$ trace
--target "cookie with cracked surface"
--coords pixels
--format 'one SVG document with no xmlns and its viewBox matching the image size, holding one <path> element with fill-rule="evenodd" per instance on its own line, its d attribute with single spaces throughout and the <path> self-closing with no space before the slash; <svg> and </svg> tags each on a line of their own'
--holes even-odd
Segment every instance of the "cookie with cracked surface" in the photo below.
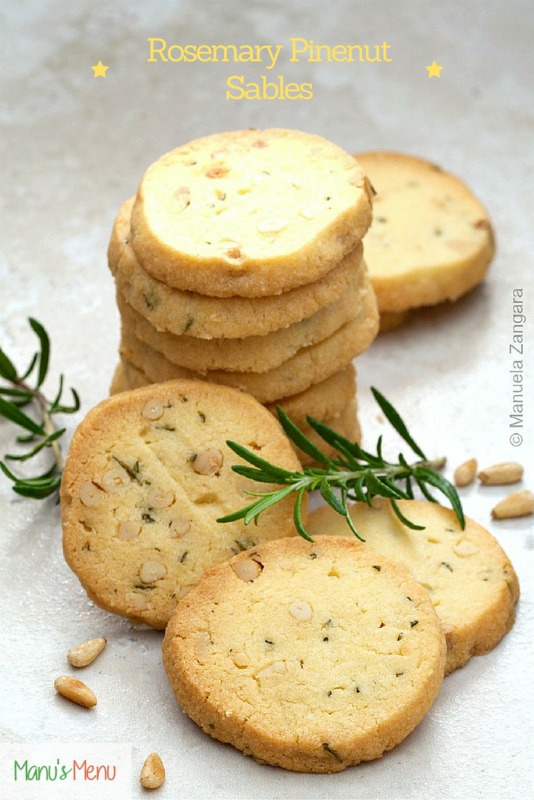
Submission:
<svg viewBox="0 0 534 800">
<path fill-rule="evenodd" d="M 365 238 L 365 256 L 381 312 L 398 312 L 457 299 L 482 281 L 495 252 L 493 229 L 486 209 L 460 179 L 423 158 L 392 152 L 357 153 L 357 158 L 375 189 L 373 222 Z"/>
<path fill-rule="evenodd" d="M 200 339 L 186 335 L 179 336 L 158 330 L 144 317 L 138 313 L 117 292 L 117 301 L 123 328 L 148 345 L 162 353 L 170 360 L 178 365 L 204 374 L 211 370 L 264 373 L 279 366 L 297 353 L 301 349 L 321 342 L 337 331 L 345 324 L 359 318 L 362 308 L 368 308 L 374 301 L 373 291 L 368 275 L 362 272 L 360 285 L 350 287 L 338 301 L 321 309 L 314 315 L 283 329 L 264 335 L 252 335 L 237 339 L 218 338 L 209 340 Z"/>
<path fill-rule="evenodd" d="M 278 295 L 255 298 L 228 297 L 216 298 L 173 288 L 156 279 L 138 263 L 130 243 L 130 216 L 134 198 L 130 198 L 121 207 L 114 225 L 108 250 L 108 262 L 119 293 L 137 312 L 145 317 L 156 329 L 180 336 L 185 334 L 201 339 L 224 338 L 241 338 L 252 335 L 260 336 L 292 325 L 313 315 L 322 308 L 339 300 L 345 292 L 359 285 L 364 266 L 362 262 L 362 245 L 358 245 L 321 279 Z"/>
<path fill-rule="evenodd" d="M 297 537 L 260 545 L 208 571 L 192 592 L 179 604 L 168 625 L 163 644 L 163 662 L 174 693 L 185 712 L 210 736 L 232 745 L 261 762 L 300 772 L 333 773 L 363 761 L 377 759 L 400 742 L 415 728 L 432 705 L 443 680 L 445 641 L 429 596 L 406 568 L 365 548 L 353 538 L 323 537 L 313 544 Z"/>
<path fill-rule="evenodd" d="M 169 286 L 219 297 L 258 297 L 277 294 L 317 281 L 333 268 L 362 239 L 371 221 L 371 191 L 363 172 L 355 159 L 341 148 L 320 136 L 289 129 L 239 130 L 215 134 L 190 142 L 167 153 L 149 166 L 141 180 L 131 214 L 131 244 L 138 260 L 148 272 Z"/>
<path fill-rule="evenodd" d="M 483 654 L 494 648 L 513 624 L 519 592 L 517 576 L 507 556 L 494 537 L 480 525 L 469 519 L 463 532 L 452 510 L 433 503 L 417 501 L 398 501 L 400 509 L 405 517 L 416 524 L 424 526 L 424 530 L 412 530 L 399 521 L 387 500 L 376 498 L 372 508 L 360 503 L 353 505 L 350 513 L 368 548 L 404 564 L 428 591 L 446 635 L 447 647 L 446 674 L 461 667 L 474 655 Z M 311 512 L 308 527 L 313 536 L 351 534 L 339 515 L 327 508 L 321 508 Z"/>
<path fill-rule="evenodd" d="M 251 502 L 245 491 L 258 485 L 235 474 L 230 467 L 240 461 L 225 443 L 231 438 L 259 453 L 268 460 L 290 470 L 300 470 L 300 464 L 278 421 L 252 397 L 236 390 L 199 381 L 174 381 L 118 394 L 94 407 L 76 429 L 67 458 L 61 486 L 61 505 L 64 555 L 91 599 L 103 608 L 158 628 L 164 628 L 179 598 L 198 581 L 206 568 L 260 541 L 294 533 L 290 498 L 261 517 L 257 526 L 247 527 L 240 521 L 220 525 L 215 520 Z"/>
</svg>

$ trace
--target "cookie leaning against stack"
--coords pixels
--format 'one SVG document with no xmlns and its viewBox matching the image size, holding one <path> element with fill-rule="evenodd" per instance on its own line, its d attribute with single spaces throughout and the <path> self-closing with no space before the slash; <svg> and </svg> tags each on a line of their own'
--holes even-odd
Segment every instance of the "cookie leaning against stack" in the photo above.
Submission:
<svg viewBox="0 0 534 800">
<path fill-rule="evenodd" d="M 112 388 L 129 388 L 132 371 L 153 383 L 179 377 L 199 378 L 236 387 L 253 394 L 262 403 L 283 406 L 315 385 L 337 380 L 354 358 L 368 347 L 379 329 L 376 301 L 362 257 L 361 239 L 371 222 L 370 189 L 356 161 L 342 149 L 320 137 L 296 131 L 274 129 L 263 131 L 237 131 L 207 136 L 169 152 L 147 169 L 135 197 L 123 204 L 116 220 L 108 251 L 109 266 L 115 278 L 122 323 L 121 368 Z M 358 438 L 355 397 L 351 396 L 334 414 L 316 404 L 315 416 L 324 422 L 342 425 L 344 436 Z"/>
<path fill-rule="evenodd" d="M 257 488 L 255 483 L 237 475 L 230 467 L 238 460 L 225 443 L 229 439 L 235 439 L 289 470 L 300 470 L 300 463 L 276 419 L 252 397 L 230 388 L 199 381 L 172 381 L 119 394 L 93 408 L 76 429 L 66 462 L 61 487 L 61 502 L 64 555 L 91 598 L 105 609 L 163 629 L 179 599 L 198 581 L 205 569 L 258 542 L 294 534 L 292 504 L 289 498 L 260 519 L 257 526 L 248 529 L 241 521 L 219 525 L 215 520 L 250 502 L 245 490 Z"/>
<path fill-rule="evenodd" d="M 210 736 L 232 745 L 261 762 L 300 772 L 334 773 L 365 760 L 376 759 L 399 743 L 414 729 L 432 705 L 443 680 L 445 641 L 429 596 L 404 567 L 365 548 L 353 538 L 325 537 L 313 544 L 294 536 L 260 545 L 208 571 L 192 592 L 179 604 L 168 625 L 163 644 L 163 661 L 172 687 L 184 711 Z"/>
<path fill-rule="evenodd" d="M 375 190 L 373 223 L 365 238 L 365 255 L 376 295 L 381 316 L 381 329 L 395 327 L 403 321 L 411 310 L 457 299 L 482 281 L 495 252 L 494 234 L 487 211 L 464 183 L 455 176 L 423 158 L 392 152 L 357 153 L 356 157 L 368 176 Z"/>
</svg>

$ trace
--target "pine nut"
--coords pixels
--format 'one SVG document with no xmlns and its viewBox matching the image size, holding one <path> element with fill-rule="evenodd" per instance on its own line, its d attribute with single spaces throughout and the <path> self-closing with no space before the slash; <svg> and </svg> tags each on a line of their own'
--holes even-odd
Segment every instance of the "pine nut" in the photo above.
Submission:
<svg viewBox="0 0 534 800">
<path fill-rule="evenodd" d="M 113 492 L 115 491 L 124 485 L 124 471 L 120 470 L 117 468 L 112 468 L 103 474 L 101 481 L 101 485 L 106 492 Z"/>
<path fill-rule="evenodd" d="M 521 490 L 507 496 L 496 505 L 491 512 L 494 519 L 503 519 L 520 517 L 529 515 L 534 513 L 534 494 L 528 490 Z"/>
<path fill-rule="evenodd" d="M 86 481 L 81 484 L 79 494 L 81 503 L 87 507 L 95 507 L 99 506 L 104 498 L 105 494 L 97 485 L 90 481 Z"/>
<path fill-rule="evenodd" d="M 160 489 L 153 489 L 148 493 L 147 500 L 147 504 L 152 508 L 165 508 L 170 506 L 174 503 L 175 497 L 173 491 L 164 491 Z"/>
<path fill-rule="evenodd" d="M 238 578 L 246 582 L 252 582 L 258 577 L 261 571 L 260 565 L 255 561 L 251 559 L 238 560 L 235 564 L 232 564 L 232 568 Z"/>
<path fill-rule="evenodd" d="M 218 449 L 210 448 L 196 455 L 192 463 L 194 471 L 198 474 L 209 475 L 215 475 L 220 471 L 223 461 L 223 455 Z"/>
<path fill-rule="evenodd" d="M 475 554 L 479 552 L 479 549 L 474 543 L 467 539 L 463 539 L 453 546 L 453 552 L 460 557 L 468 557 Z"/>
<path fill-rule="evenodd" d="M 155 400 L 150 400 L 152 401 L 147 402 L 143 408 L 141 413 L 144 418 L 153 421 L 161 418 L 163 414 L 163 409 L 162 404 Z"/>
<path fill-rule="evenodd" d="M 94 707 L 97 703 L 96 697 L 90 688 L 81 681 L 70 676 L 63 676 L 56 678 L 54 683 L 54 687 L 59 694 L 77 704 L 87 708 Z"/>
<path fill-rule="evenodd" d="M 287 670 L 287 664 L 283 661 L 274 661 L 273 663 L 266 667 L 261 670 L 257 673 L 256 678 L 260 680 L 271 675 L 276 674 L 284 674 Z"/>
<path fill-rule="evenodd" d="M 312 614 L 312 610 L 310 606 L 307 602 L 303 601 L 295 601 L 289 608 L 289 613 L 295 618 L 299 620 L 305 621 L 311 618 Z"/>
<path fill-rule="evenodd" d="M 148 601 L 144 593 L 140 592 L 130 592 L 125 595 L 125 600 L 127 604 L 129 610 L 136 611 L 140 611 L 148 609 Z"/>
<path fill-rule="evenodd" d="M 461 487 L 467 486 L 474 480 L 477 468 L 477 459 L 471 458 L 457 467 L 454 473 L 454 481 L 456 486 Z"/>
<path fill-rule="evenodd" d="M 481 471 L 478 476 L 482 484 L 487 485 L 504 485 L 518 482 L 522 479 L 523 473 L 523 467 L 519 464 L 515 462 L 505 462 L 493 465 Z"/>
<path fill-rule="evenodd" d="M 75 667 L 80 668 L 87 666 L 93 662 L 106 646 L 107 640 L 102 637 L 88 640 L 69 649 L 67 653 L 67 658 L 70 664 Z"/>
<path fill-rule="evenodd" d="M 191 527 L 189 520 L 181 517 L 175 517 L 170 521 L 169 526 L 169 535 L 173 538 L 179 538 L 183 536 L 188 533 Z"/>
<path fill-rule="evenodd" d="M 167 571 L 165 566 L 160 562 L 153 560 L 149 560 L 142 565 L 140 572 L 140 577 L 142 582 L 146 584 L 152 583 L 163 578 L 166 574 Z"/>
<path fill-rule="evenodd" d="M 195 643 L 195 657 L 200 664 L 205 664 L 209 658 L 211 642 L 209 634 L 206 632 L 202 632 L 197 635 Z"/>
<path fill-rule="evenodd" d="M 118 530 L 118 538 L 125 541 L 133 539 L 138 536 L 141 530 L 141 526 L 137 522 L 132 520 L 128 520 L 121 523 Z"/>
<path fill-rule="evenodd" d="M 140 782 L 144 789 L 157 789 L 165 782 L 165 770 L 160 756 L 156 753 L 151 753 L 144 762 L 140 775 Z"/>
</svg>

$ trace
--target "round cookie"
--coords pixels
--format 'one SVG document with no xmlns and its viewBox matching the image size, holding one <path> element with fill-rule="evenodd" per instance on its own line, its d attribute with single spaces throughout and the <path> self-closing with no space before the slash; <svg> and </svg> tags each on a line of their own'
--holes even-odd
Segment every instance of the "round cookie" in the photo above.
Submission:
<svg viewBox="0 0 534 800">
<path fill-rule="evenodd" d="M 115 395 L 92 409 L 77 428 L 67 458 L 61 486 L 61 505 L 64 555 L 91 599 L 103 608 L 158 628 L 164 628 L 178 600 L 199 580 L 205 569 L 260 541 L 294 534 L 291 497 L 261 516 L 257 526 L 246 527 L 241 520 L 224 525 L 215 520 L 251 502 L 246 490 L 257 490 L 257 484 L 235 474 L 230 467 L 241 460 L 225 445 L 229 438 L 253 449 L 273 463 L 290 470 L 300 470 L 300 464 L 286 436 L 272 414 L 250 396 L 230 388 L 198 381 L 173 381 Z"/>
<path fill-rule="evenodd" d="M 355 357 L 366 349 L 375 336 L 378 317 L 360 313 L 358 319 L 345 325 L 325 340 L 309 347 L 301 349 L 290 359 L 270 371 L 263 373 L 243 373 L 218 370 L 205 372 L 205 379 L 211 382 L 233 386 L 251 394 L 262 403 L 272 403 L 283 397 L 296 394 L 321 381 L 343 368 Z M 200 378 L 201 374 L 172 363 L 162 354 L 142 342 L 123 329 L 120 350 L 121 356 L 140 370 L 154 383 L 176 378 Z M 374 296 L 369 295 L 369 302 L 374 305 Z"/>
<path fill-rule="evenodd" d="M 219 297 L 258 297 L 278 294 L 318 280 L 336 265 L 363 237 L 371 221 L 370 188 L 356 160 L 338 146 L 317 135 L 286 129 L 241 130 L 211 135 L 176 148 L 149 166 L 141 181 L 131 215 L 131 244 L 138 260 L 146 270 L 169 286 Z"/>
<path fill-rule="evenodd" d="M 253 335 L 240 339 L 227 339 L 221 338 L 204 340 L 186 335 L 178 336 L 157 330 L 151 323 L 138 313 L 117 293 L 117 302 L 121 317 L 123 329 L 162 354 L 175 364 L 203 374 L 215 370 L 262 373 L 274 369 L 292 357 L 301 349 L 321 342 L 337 331 L 346 323 L 358 318 L 359 311 L 370 306 L 369 296 L 374 294 L 368 275 L 363 272 L 360 286 L 349 287 L 344 296 L 330 306 L 325 307 L 312 316 L 284 329 L 260 336 Z"/>
<path fill-rule="evenodd" d="M 343 369 L 323 381 L 313 385 L 298 394 L 283 398 L 265 406 L 276 416 L 276 406 L 280 405 L 292 420 L 302 429 L 306 424 L 306 417 L 310 416 L 322 420 L 337 419 L 355 397 L 356 393 L 355 367 L 351 363 Z M 147 385 L 152 383 L 143 372 L 127 361 L 121 360 L 117 366 L 111 382 L 110 395 Z"/>
<path fill-rule="evenodd" d="M 443 680 L 445 641 L 428 594 L 404 567 L 366 549 L 354 539 L 325 537 L 313 544 L 297 537 L 263 544 L 208 571 L 188 596 L 179 604 L 168 625 L 163 644 L 163 661 L 171 686 L 183 710 L 210 736 L 228 743 L 261 762 L 300 772 L 333 773 L 357 763 L 378 758 L 399 743 L 414 729 L 432 705 Z"/>
<path fill-rule="evenodd" d="M 400 522 L 386 500 L 377 498 L 371 508 L 362 503 L 353 504 L 350 512 L 357 529 L 365 539 L 367 548 L 405 565 L 428 591 L 446 635 L 447 647 L 446 674 L 464 665 L 472 656 L 485 653 L 492 649 L 512 626 L 515 614 L 514 608 L 519 595 L 518 580 L 510 561 L 493 536 L 481 526 L 469 519 L 463 532 L 452 511 L 437 504 L 418 501 L 398 501 L 399 507 L 405 517 L 416 524 L 424 526 L 424 530 L 412 530 Z M 312 536 L 352 534 L 341 517 L 326 506 L 311 512 L 308 527 Z"/>
<path fill-rule="evenodd" d="M 369 152 L 356 156 L 375 189 L 373 223 L 365 238 L 364 246 L 366 260 L 381 312 L 397 312 L 456 299 L 477 285 L 484 277 L 495 251 L 493 230 L 486 210 L 462 181 L 425 159 L 403 154 L 386 152 Z"/>
<path fill-rule="evenodd" d="M 264 335 L 276 330 L 282 329 L 313 315 L 322 308 L 335 302 L 347 291 L 359 284 L 360 275 L 364 268 L 362 261 L 362 247 L 360 243 L 319 281 L 277 295 L 258 298 L 244 298 L 238 297 L 216 298 L 172 288 L 150 275 L 138 262 L 130 244 L 130 218 L 134 197 L 122 205 L 114 225 L 108 251 L 108 262 L 119 293 L 134 309 L 152 323 L 159 331 L 205 339 L 218 338 L 241 338 L 251 335 Z"/>
</svg>

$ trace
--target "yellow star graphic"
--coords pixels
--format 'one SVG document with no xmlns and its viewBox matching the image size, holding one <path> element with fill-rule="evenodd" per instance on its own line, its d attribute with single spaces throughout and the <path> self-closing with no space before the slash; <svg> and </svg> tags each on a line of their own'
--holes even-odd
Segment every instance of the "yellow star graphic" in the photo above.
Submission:
<svg viewBox="0 0 534 800">
<path fill-rule="evenodd" d="M 94 78 L 101 77 L 106 78 L 106 72 L 109 68 L 109 66 L 104 66 L 100 59 L 97 65 L 91 67 L 94 73 Z"/>
<path fill-rule="evenodd" d="M 427 69 L 429 78 L 434 77 L 440 78 L 440 73 L 444 66 L 437 65 L 435 59 L 431 65 L 424 67 Z"/>
</svg>

